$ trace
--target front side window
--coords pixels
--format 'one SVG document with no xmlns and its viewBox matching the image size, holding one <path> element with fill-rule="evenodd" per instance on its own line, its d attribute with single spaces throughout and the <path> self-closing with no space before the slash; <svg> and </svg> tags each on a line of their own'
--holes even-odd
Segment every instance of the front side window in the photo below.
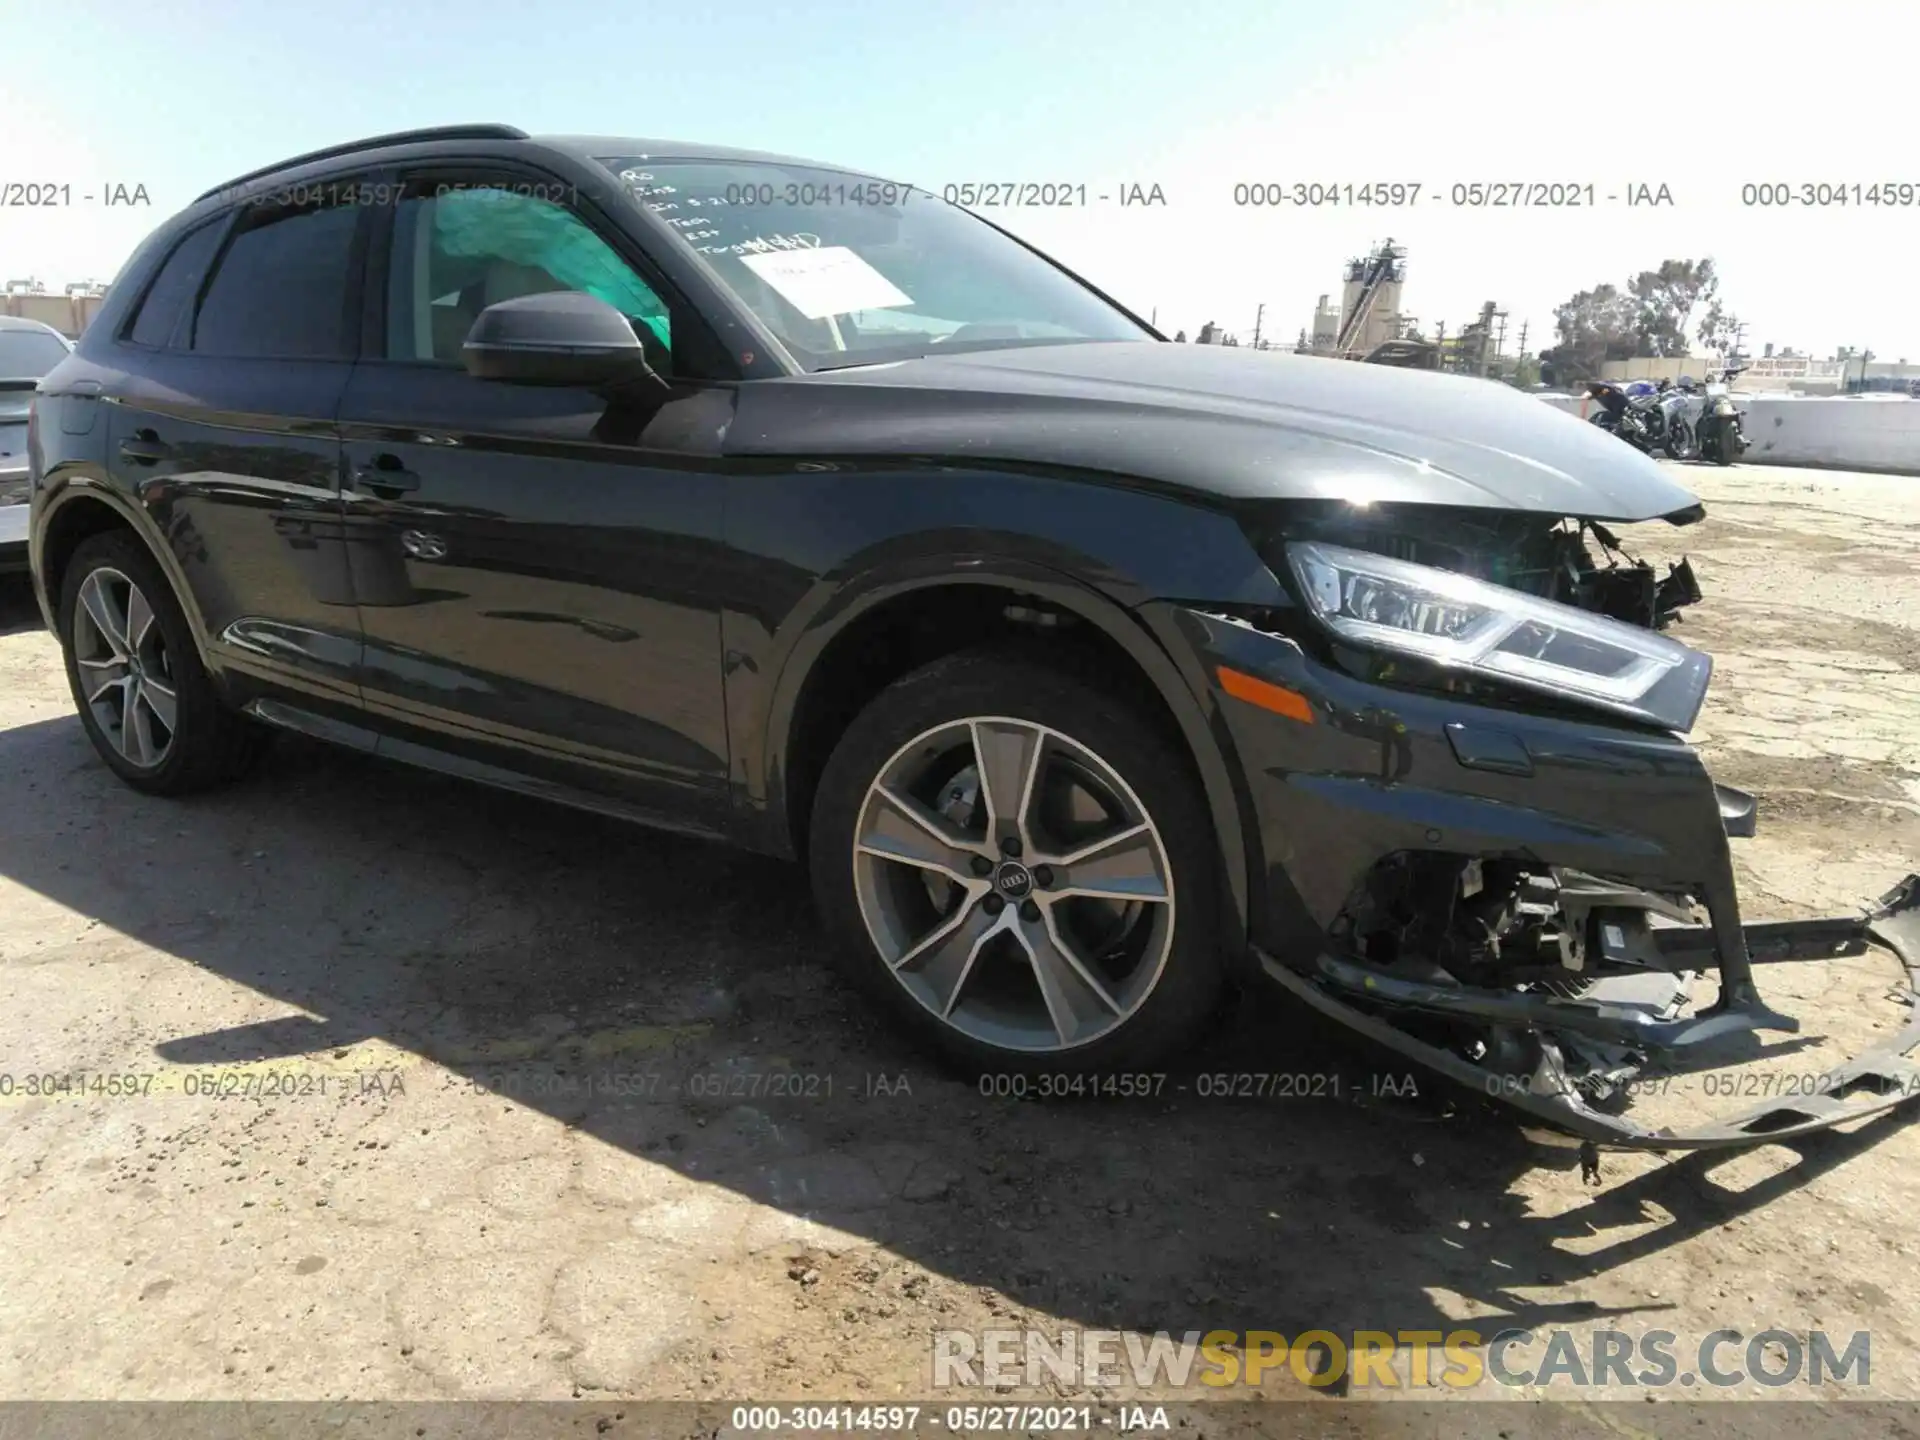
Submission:
<svg viewBox="0 0 1920 1440">
<path fill-rule="evenodd" d="M 392 359 L 459 365 L 466 336 L 482 310 L 502 301 L 536 293 L 574 291 L 593 295 L 626 314 L 655 360 L 664 364 L 673 344 L 668 305 L 579 216 L 524 187 L 422 183 L 400 205 L 395 219 L 388 289 L 386 355 Z"/>
<path fill-rule="evenodd" d="M 336 359 L 353 357 L 349 308 L 353 242 L 361 211 L 349 203 L 249 208 L 215 268 L 194 319 L 189 348 L 206 354 L 258 358 Z"/>
<path fill-rule="evenodd" d="M 886 362 L 946 352 L 1080 341 L 1150 340 L 1156 337 L 1110 303 L 1011 237 L 926 190 L 841 172 L 773 162 L 607 157 L 600 160 L 693 251 L 709 262 L 725 285 L 811 370 Z"/>
</svg>

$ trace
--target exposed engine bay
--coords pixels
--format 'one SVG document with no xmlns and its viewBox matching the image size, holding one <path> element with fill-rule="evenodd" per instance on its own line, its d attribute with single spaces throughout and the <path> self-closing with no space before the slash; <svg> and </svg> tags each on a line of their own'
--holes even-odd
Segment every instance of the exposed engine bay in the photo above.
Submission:
<svg viewBox="0 0 1920 1440">
<path fill-rule="evenodd" d="M 1920 1040 L 1911 994 L 1920 966 L 1920 877 L 1910 877 L 1869 914 L 1837 920 L 1741 926 L 1724 839 L 1754 833 L 1754 799 L 1729 787 L 1711 785 L 1721 824 L 1703 817 L 1699 885 L 1649 887 L 1550 863 L 1520 846 L 1478 855 L 1436 848 L 1388 853 L 1363 874 L 1327 930 L 1328 945 L 1306 974 L 1267 962 L 1269 971 L 1322 1011 L 1497 1098 L 1518 1105 L 1586 1146 L 1655 1148 L 1740 1144 L 1833 1122 L 1833 1105 L 1920 1092 L 1920 1072 L 1903 1058 Z M 1726 1041 L 1752 1043 L 1752 1031 L 1796 1032 L 1800 1023 L 1761 1002 L 1753 964 L 1862 953 L 1871 942 L 1893 950 L 1906 974 L 1910 1018 L 1898 1037 L 1834 1075 L 1830 1093 L 1686 1134 L 1646 1130 L 1623 1118 L 1642 1078 L 1714 1063 Z M 1265 537 L 1279 556 L 1290 546 L 1338 546 L 1442 570 L 1657 632 L 1702 596 L 1691 566 L 1684 559 L 1660 573 L 1598 522 L 1524 514 L 1433 509 L 1409 516 L 1345 508 L 1289 518 L 1284 530 Z M 1372 592 L 1362 566 L 1315 598 L 1325 612 L 1447 639 L 1459 627 L 1443 589 Z M 1419 658 L 1392 662 L 1400 679 L 1453 694 L 1493 695 L 1474 677 L 1419 672 Z M 1551 616 L 1533 625 L 1542 652 L 1556 639 Z M 1513 804 L 1552 804 L 1536 792 L 1515 791 Z M 1509 693 L 1495 703 L 1531 709 L 1527 697 Z"/>
<path fill-rule="evenodd" d="M 1626 1008 L 1663 1023 L 1678 1020 L 1687 1004 L 1693 973 L 1666 968 L 1653 932 L 1655 917 L 1671 925 L 1692 925 L 1698 919 L 1690 896 L 1658 896 L 1556 868 L 1540 870 L 1523 862 L 1430 854 L 1400 854 L 1382 863 L 1358 890 L 1334 929 L 1354 955 L 1391 977 L 1433 986 L 1501 990 L 1563 1005 L 1574 1003 Z M 1606 1109 L 1625 1104 L 1625 1086 L 1643 1070 L 1646 1052 L 1572 1029 L 1550 1041 L 1511 1026 L 1493 1025 L 1461 1039 L 1467 1057 L 1498 1074 L 1535 1076 L 1544 1065 L 1578 1089 L 1587 1103 Z"/>
</svg>

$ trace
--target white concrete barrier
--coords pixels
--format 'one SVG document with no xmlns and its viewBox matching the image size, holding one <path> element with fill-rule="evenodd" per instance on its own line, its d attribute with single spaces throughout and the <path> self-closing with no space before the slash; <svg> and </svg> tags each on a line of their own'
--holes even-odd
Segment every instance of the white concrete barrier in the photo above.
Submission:
<svg viewBox="0 0 1920 1440">
<path fill-rule="evenodd" d="M 1750 444 L 1743 460 L 1748 463 L 1821 466 L 1859 470 L 1920 474 L 1920 401 L 1900 396 L 1828 397 L 1760 394 L 1735 396 L 1743 412 L 1743 429 Z M 1585 419 L 1593 402 L 1584 397 L 1547 393 L 1537 398 L 1577 417 Z"/>
</svg>

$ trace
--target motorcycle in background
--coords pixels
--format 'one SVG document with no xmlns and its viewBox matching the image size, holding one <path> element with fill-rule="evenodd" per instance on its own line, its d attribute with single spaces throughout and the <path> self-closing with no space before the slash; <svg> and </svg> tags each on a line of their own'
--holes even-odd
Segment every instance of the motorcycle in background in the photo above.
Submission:
<svg viewBox="0 0 1920 1440">
<path fill-rule="evenodd" d="M 1586 395 L 1601 407 L 1590 416 L 1590 422 L 1650 455 L 1662 448 L 1665 442 L 1665 420 L 1658 403 L 1659 398 L 1649 385 L 1642 393 L 1631 393 L 1620 386 L 1604 380 L 1592 379 L 1587 382 Z"/>
<path fill-rule="evenodd" d="M 1677 460 L 1702 459 L 1723 465 L 1737 462 L 1747 445 L 1740 422 L 1739 411 L 1731 396 L 1730 381 L 1740 371 L 1732 369 L 1710 376 L 1704 385 L 1690 377 L 1682 377 L 1666 400 L 1666 452 Z"/>
<path fill-rule="evenodd" d="M 1738 462 L 1748 445 L 1742 426 L 1740 413 L 1732 397 L 1731 382 L 1740 371 L 1737 367 L 1724 370 L 1717 382 L 1710 378 L 1704 389 L 1704 412 L 1696 426 L 1702 458 L 1721 466 Z"/>
<path fill-rule="evenodd" d="M 1700 452 L 1699 423 L 1704 414 L 1705 402 L 1699 383 L 1690 376 L 1683 376 L 1670 385 L 1663 381 L 1660 402 L 1664 418 L 1664 439 L 1666 452 L 1672 459 L 1684 461 L 1697 458 Z"/>
<path fill-rule="evenodd" d="M 1586 395 L 1601 405 L 1590 421 L 1650 455 L 1664 454 L 1676 460 L 1705 459 L 1718 464 L 1735 464 L 1747 446 L 1737 406 L 1731 397 L 1730 382 L 1739 369 L 1729 369 L 1704 385 L 1688 376 L 1675 383 L 1638 381 L 1624 387 L 1602 380 L 1588 381 Z"/>
</svg>

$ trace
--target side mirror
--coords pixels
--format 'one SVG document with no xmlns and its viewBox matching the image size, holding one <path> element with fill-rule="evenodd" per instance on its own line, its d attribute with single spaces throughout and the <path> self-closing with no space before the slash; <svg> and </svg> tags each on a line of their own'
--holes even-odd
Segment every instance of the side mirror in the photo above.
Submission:
<svg viewBox="0 0 1920 1440">
<path fill-rule="evenodd" d="M 476 378 L 526 385 L 582 388 L 604 393 L 649 392 L 664 394 L 668 385 L 649 364 L 644 345 L 628 318 L 608 303 L 581 292 L 555 291 L 522 296 L 489 306 L 478 315 L 463 346 L 463 366 Z"/>
</svg>

